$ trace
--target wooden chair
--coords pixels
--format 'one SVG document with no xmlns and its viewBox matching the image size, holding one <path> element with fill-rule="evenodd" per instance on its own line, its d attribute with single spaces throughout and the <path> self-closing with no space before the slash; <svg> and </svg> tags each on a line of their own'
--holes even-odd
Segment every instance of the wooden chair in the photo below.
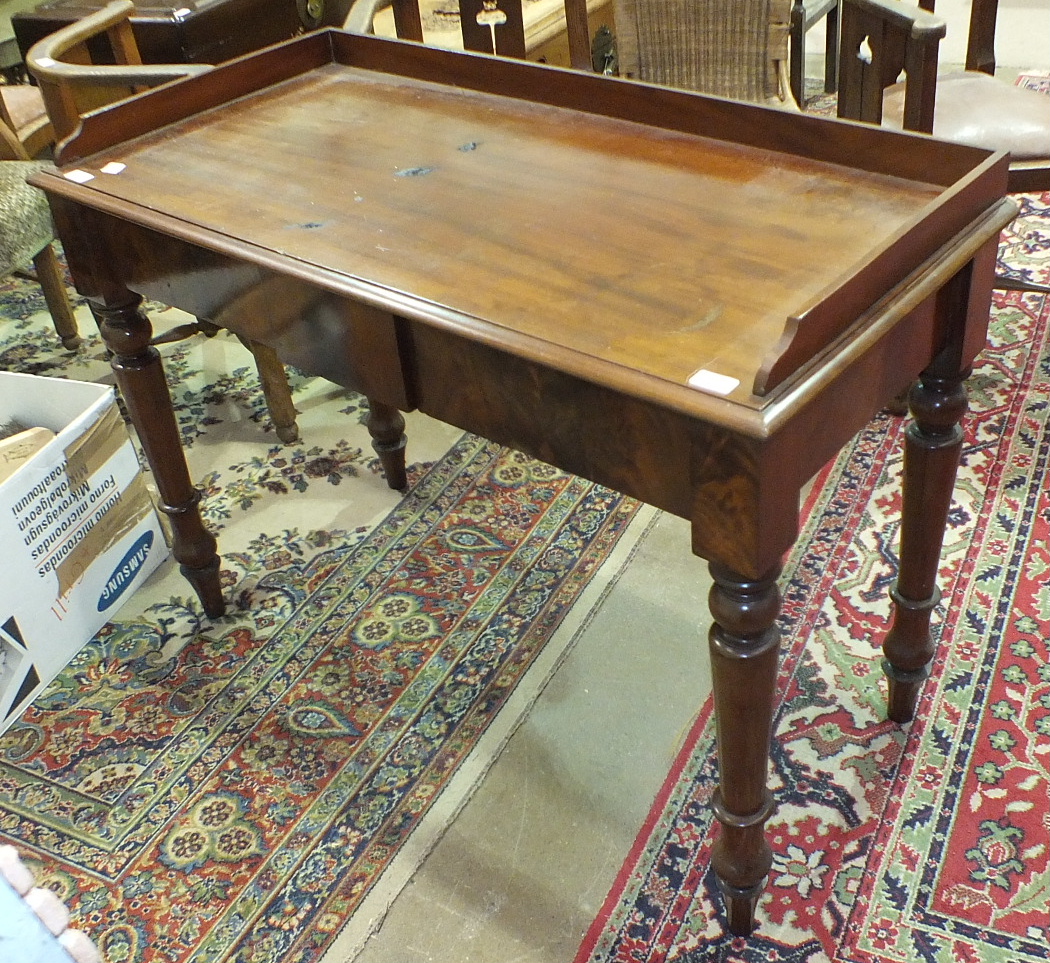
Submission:
<svg viewBox="0 0 1050 963">
<path fill-rule="evenodd" d="M 997 0 L 972 0 L 966 70 L 938 74 L 938 45 L 946 30 L 944 22 L 930 11 L 893 0 L 842 0 L 838 113 L 840 117 L 926 133 L 947 140 L 1011 152 L 1008 190 L 1012 193 L 1050 190 L 1050 97 L 995 78 L 994 40 Z M 998 275 L 996 286 L 1004 289 L 1050 291 L 1021 277 Z M 903 70 L 905 80 L 897 82 Z"/>
<path fill-rule="evenodd" d="M 797 109 L 789 78 L 789 33 L 791 0 L 614 0 L 620 74 L 647 82 L 693 90 L 728 98 Z"/>
<path fill-rule="evenodd" d="M 39 85 L 58 143 L 58 157 L 60 161 L 62 142 L 77 129 L 83 114 L 149 88 L 178 78 L 211 70 L 212 66 L 198 63 L 176 64 L 143 64 L 133 35 L 129 17 L 135 8 L 131 0 L 114 0 L 100 10 L 51 34 L 33 46 L 26 56 L 27 67 Z M 272 422 L 281 441 L 291 443 L 298 439 L 296 414 L 285 370 L 274 349 L 257 342 L 241 339 L 253 355 Z M 154 344 L 176 341 L 199 333 L 211 338 L 220 328 L 209 320 L 198 319 L 192 323 L 181 325 L 154 339 Z M 87 42 L 101 36 L 108 38 L 114 62 L 110 64 L 91 63 Z"/>
<path fill-rule="evenodd" d="M 459 0 L 459 23 L 465 50 L 523 59 L 528 55 L 522 0 Z M 424 42 L 422 19 L 418 0 L 356 0 L 347 15 L 343 27 L 350 32 L 369 34 L 375 32 L 376 13 L 392 6 L 396 34 L 399 39 Z M 586 0 L 564 0 L 564 12 L 570 63 L 574 69 L 591 70 L 591 43 Z"/>
<path fill-rule="evenodd" d="M 54 132 L 39 89 L 26 83 L 0 85 L 0 122 L 4 123 L 14 135 L 30 158 L 36 158 L 45 154 L 54 144 Z"/>
<path fill-rule="evenodd" d="M 27 68 L 36 81 L 59 143 L 75 131 L 83 114 L 162 83 L 213 69 L 209 64 L 143 64 L 132 30 L 130 16 L 135 10 L 132 0 L 114 0 L 103 8 L 49 35 L 31 47 L 26 58 Z M 113 63 L 92 63 L 88 44 L 97 37 L 105 37 L 112 52 Z"/>
<path fill-rule="evenodd" d="M 13 133 L 31 158 L 42 157 L 53 146 L 54 138 L 39 89 L 28 83 L 24 63 L 11 25 L 11 16 L 35 5 L 36 0 L 1 0 L 0 5 L 0 73 L 5 81 L 0 84 L 0 119 Z"/>
<path fill-rule="evenodd" d="M 46 196 L 25 181 L 29 174 L 46 166 L 46 162 L 32 161 L 15 133 L 0 122 L 0 276 L 23 272 L 31 262 L 35 270 L 35 279 L 40 285 L 57 332 L 64 346 L 72 351 L 80 344 L 77 324 L 68 297 L 62 272 L 53 247 L 54 231 Z"/>
</svg>

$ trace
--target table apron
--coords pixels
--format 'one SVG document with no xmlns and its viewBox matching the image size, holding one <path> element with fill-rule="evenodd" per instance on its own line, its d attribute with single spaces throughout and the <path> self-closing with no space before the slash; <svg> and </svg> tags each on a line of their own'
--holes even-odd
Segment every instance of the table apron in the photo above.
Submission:
<svg viewBox="0 0 1050 963">
<path fill-rule="evenodd" d="M 285 362 L 404 411 L 416 409 L 691 521 L 694 553 L 755 578 L 774 567 L 797 537 L 799 492 L 805 483 L 868 418 L 934 358 L 945 338 L 931 296 L 849 363 L 836 362 L 816 376 L 817 387 L 796 400 L 788 417 L 779 417 L 776 431 L 762 432 L 760 418 L 746 430 L 704 419 L 607 384 L 598 365 L 593 379 L 465 337 L 462 333 L 365 304 L 316 283 L 100 212 L 78 208 L 107 251 L 77 251 L 82 234 L 75 231 L 66 246 L 81 294 L 98 297 L 122 288 L 212 321 L 246 339 L 270 345 Z"/>
</svg>

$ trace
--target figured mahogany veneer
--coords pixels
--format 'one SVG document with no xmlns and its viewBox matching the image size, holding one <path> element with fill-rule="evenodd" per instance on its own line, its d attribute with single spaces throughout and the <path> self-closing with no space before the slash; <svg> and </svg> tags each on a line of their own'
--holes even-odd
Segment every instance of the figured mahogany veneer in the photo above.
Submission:
<svg viewBox="0 0 1050 963">
<path fill-rule="evenodd" d="M 910 719 L 933 651 L 929 628 L 938 559 L 961 441 L 962 379 L 985 338 L 997 234 L 1016 209 L 1004 199 L 1007 157 L 903 134 L 546 67 L 328 31 L 291 42 L 91 115 L 59 159 L 62 170 L 33 180 L 48 193 L 77 287 L 92 302 L 176 534 L 174 551 L 212 617 L 223 613 L 215 541 L 201 523 L 141 297 L 172 304 L 275 348 L 284 360 L 363 392 L 372 404 L 369 425 L 393 488 L 406 484 L 402 410 L 418 409 L 690 519 L 694 552 L 712 562 L 712 653 L 722 769 L 715 812 L 724 828 L 715 856 L 733 932 L 748 933 L 771 859 L 762 828 L 773 807 L 766 785 L 776 663 L 779 564 L 796 537 L 801 486 L 880 408 L 914 378 L 896 620 L 885 644 L 892 718 Z M 715 392 L 689 383 L 701 368 L 727 379 Z M 110 161 L 126 165 L 117 175 L 101 172 Z"/>
</svg>

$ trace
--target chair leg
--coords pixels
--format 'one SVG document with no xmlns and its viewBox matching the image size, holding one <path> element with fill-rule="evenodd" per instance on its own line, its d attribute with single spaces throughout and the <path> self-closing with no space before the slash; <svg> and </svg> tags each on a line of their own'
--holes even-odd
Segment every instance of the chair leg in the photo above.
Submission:
<svg viewBox="0 0 1050 963">
<path fill-rule="evenodd" d="M 789 84 L 792 95 L 799 109 L 805 110 L 805 8 L 802 0 L 793 0 L 790 13 L 789 32 Z"/>
<path fill-rule="evenodd" d="M 838 83 L 838 60 L 840 7 L 837 3 L 834 8 L 827 13 L 825 27 L 825 83 L 824 88 L 826 93 L 832 93 L 837 91 Z"/>
<path fill-rule="evenodd" d="M 36 256 L 33 261 L 36 274 L 57 332 L 64 347 L 69 350 L 77 348 L 81 342 L 78 331 L 78 326 L 70 304 L 60 266 L 52 246 L 48 243 Z"/>
<path fill-rule="evenodd" d="M 248 339 L 240 339 L 254 356 L 259 374 L 260 382 L 271 418 L 278 436 L 283 443 L 290 444 L 298 440 L 299 433 L 296 421 L 296 413 L 284 365 L 271 347 Z"/>
</svg>

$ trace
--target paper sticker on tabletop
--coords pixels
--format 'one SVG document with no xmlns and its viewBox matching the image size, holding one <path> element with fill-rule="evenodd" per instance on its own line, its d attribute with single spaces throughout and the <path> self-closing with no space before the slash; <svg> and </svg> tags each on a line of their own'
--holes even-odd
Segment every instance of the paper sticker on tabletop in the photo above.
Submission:
<svg viewBox="0 0 1050 963">
<path fill-rule="evenodd" d="M 691 387 L 718 395 L 729 395 L 740 383 L 739 379 L 704 369 L 700 369 L 690 376 L 687 383 Z"/>
</svg>

